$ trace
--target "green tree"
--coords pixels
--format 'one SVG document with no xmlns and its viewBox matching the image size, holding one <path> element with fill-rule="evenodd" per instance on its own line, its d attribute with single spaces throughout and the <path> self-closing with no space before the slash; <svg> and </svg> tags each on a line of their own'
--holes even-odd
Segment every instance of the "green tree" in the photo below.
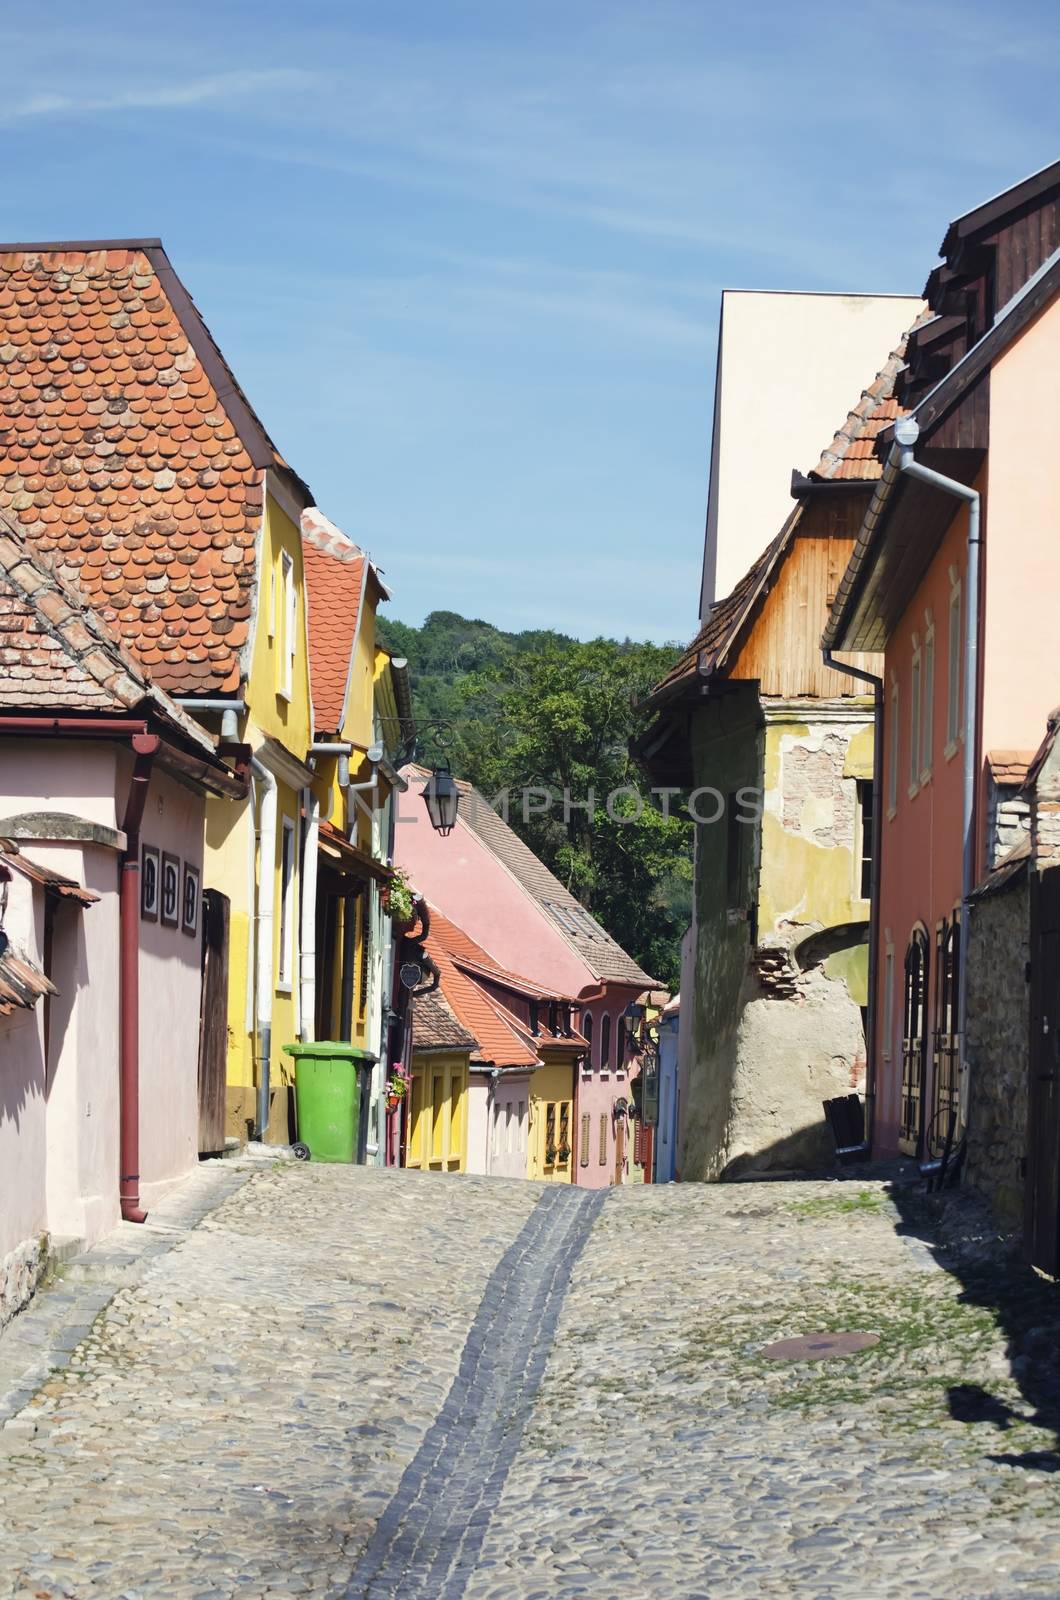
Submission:
<svg viewBox="0 0 1060 1600">
<path fill-rule="evenodd" d="M 691 824 L 677 817 L 665 817 L 652 805 L 629 754 L 629 741 L 641 725 L 633 706 L 673 663 L 677 652 L 671 647 L 599 639 L 587 643 L 550 641 L 468 676 L 458 688 L 463 710 L 459 720 L 459 768 L 489 799 L 505 788 L 512 794 L 508 820 L 535 852 L 654 978 L 675 990 L 679 980 L 679 941 L 691 912 Z"/>
</svg>

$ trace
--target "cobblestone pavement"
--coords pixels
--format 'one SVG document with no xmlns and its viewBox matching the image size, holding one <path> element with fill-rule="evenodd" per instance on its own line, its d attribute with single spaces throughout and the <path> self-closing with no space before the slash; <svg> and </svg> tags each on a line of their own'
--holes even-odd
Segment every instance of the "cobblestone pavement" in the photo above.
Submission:
<svg viewBox="0 0 1060 1600">
<path fill-rule="evenodd" d="M 128 1228 L 77 1264 L 0 1338 L 0 1398 L 13 1415 L 0 1434 L 0 1596 L 29 1600 L 222 1600 L 263 1595 L 491 1600 L 809 1597 L 826 1600 L 946 1594 L 948 1600 L 1060 1595 L 1060 1485 L 1057 1291 L 999 1257 L 980 1212 L 951 1205 L 951 1252 L 940 1265 L 925 1200 L 871 1181 L 637 1188 L 597 1196 L 529 1183 L 293 1165 L 239 1165 L 201 1173 L 133 1237 Z M 761 1353 L 771 1339 L 840 1328 L 879 1333 L 877 1346 L 831 1362 L 773 1362 Z"/>
</svg>

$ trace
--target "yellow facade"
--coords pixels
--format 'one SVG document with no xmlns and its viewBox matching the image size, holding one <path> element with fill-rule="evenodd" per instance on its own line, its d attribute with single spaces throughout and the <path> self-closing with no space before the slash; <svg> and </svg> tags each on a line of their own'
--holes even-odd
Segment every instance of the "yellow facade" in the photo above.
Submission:
<svg viewBox="0 0 1060 1600">
<path fill-rule="evenodd" d="M 468 1054 L 428 1052 L 412 1058 L 412 1075 L 409 1089 L 407 1167 L 433 1171 L 462 1172 L 466 1170 L 468 1118 Z"/>
<path fill-rule="evenodd" d="M 764 783 L 758 921 L 760 933 L 771 933 L 794 923 L 827 928 L 868 920 L 869 903 L 860 897 L 860 860 L 855 792 L 858 780 L 871 780 L 873 747 L 870 700 L 864 703 L 862 726 L 853 722 L 862 704 L 854 698 L 844 710 L 844 721 L 809 723 L 792 720 L 767 721 L 765 730 Z M 849 827 L 838 825 L 833 792 L 817 796 L 809 792 L 799 798 L 797 819 L 784 792 L 783 759 L 794 744 L 817 749 L 827 739 L 844 742 L 845 752 L 840 778 L 850 792 Z M 865 1006 L 867 985 L 867 945 L 854 945 L 829 958 L 825 968 L 831 978 L 844 977 L 855 1003 Z"/>
<path fill-rule="evenodd" d="M 570 1061 L 544 1063 L 535 1070 L 530 1079 L 530 1123 L 528 1153 L 528 1178 L 553 1182 L 571 1182 L 571 1157 L 573 1133 L 573 1070 Z"/>
<path fill-rule="evenodd" d="M 254 798 L 238 808 L 220 800 L 208 802 L 204 882 L 225 894 L 230 901 L 227 1077 L 230 1131 L 244 1136 L 254 1117 L 255 1054 L 256 888 L 263 870 L 273 874 L 272 968 L 273 976 L 270 1075 L 275 1101 L 269 1130 L 275 1139 L 288 1137 L 285 1090 L 292 1080 L 290 1059 L 283 1055 L 283 1046 L 298 1037 L 299 921 L 301 897 L 301 782 L 309 780 L 304 765 L 312 735 L 307 648 L 305 590 L 300 530 L 271 494 L 266 494 L 253 634 L 244 691 L 246 711 L 239 736 L 272 771 L 276 781 L 276 825 L 271 860 L 262 863 L 256 834 L 261 808 L 261 785 L 256 783 Z"/>
</svg>

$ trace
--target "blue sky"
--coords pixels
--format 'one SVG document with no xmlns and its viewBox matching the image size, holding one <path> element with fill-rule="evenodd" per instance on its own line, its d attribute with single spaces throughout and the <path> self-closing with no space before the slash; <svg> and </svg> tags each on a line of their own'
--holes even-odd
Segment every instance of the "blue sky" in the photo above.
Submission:
<svg viewBox="0 0 1060 1600">
<path fill-rule="evenodd" d="M 4 234 L 11 240 L 158 234 L 268 427 L 328 514 L 375 554 L 396 591 L 392 614 L 417 623 L 429 609 L 450 608 L 512 628 L 553 626 L 578 634 L 684 639 L 695 627 L 719 293 L 724 286 L 914 293 L 922 287 L 948 219 L 1059 155 L 1060 8 L 1051 3 L 830 4 L 500 0 L 333 0 L 78 4 L 52 0 L 45 25 L 1 24 Z"/>
</svg>

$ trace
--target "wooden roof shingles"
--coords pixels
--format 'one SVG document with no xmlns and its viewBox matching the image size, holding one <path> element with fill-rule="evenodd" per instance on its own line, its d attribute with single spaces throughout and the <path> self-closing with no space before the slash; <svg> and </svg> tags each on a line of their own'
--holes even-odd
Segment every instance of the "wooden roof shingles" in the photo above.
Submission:
<svg viewBox="0 0 1060 1600">
<path fill-rule="evenodd" d="M 0 508 L 14 515 L 65 577 L 78 579 L 88 599 L 165 689 L 186 694 L 232 693 L 239 685 L 249 633 L 265 466 L 291 473 L 270 442 L 157 240 L 58 246 L 0 246 Z"/>
</svg>

